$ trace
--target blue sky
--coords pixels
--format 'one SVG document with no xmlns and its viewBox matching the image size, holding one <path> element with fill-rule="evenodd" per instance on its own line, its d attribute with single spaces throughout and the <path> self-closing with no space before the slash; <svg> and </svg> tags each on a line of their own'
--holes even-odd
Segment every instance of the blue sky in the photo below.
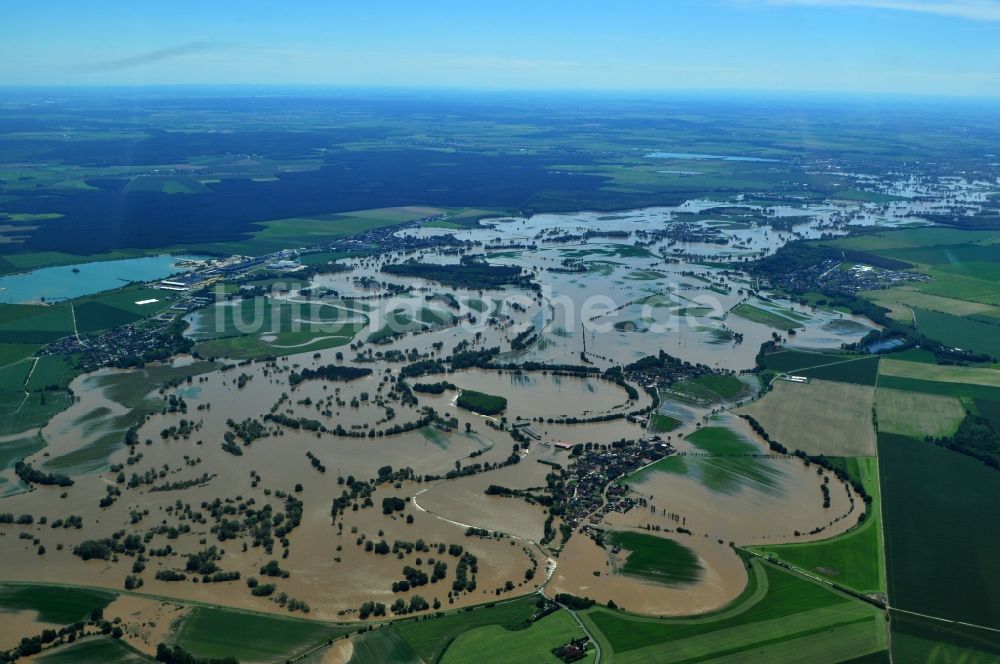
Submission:
<svg viewBox="0 0 1000 664">
<path fill-rule="evenodd" d="M 171 1 L 48 0 L 44 2 L 4 2 L 0 7 L 0 85 L 43 84 L 302 84 L 509 89 L 712 90 L 838 91 L 1000 96 L 1000 0 L 585 0 L 492 1 L 380 0 L 376 2 L 219 0 Z"/>
</svg>

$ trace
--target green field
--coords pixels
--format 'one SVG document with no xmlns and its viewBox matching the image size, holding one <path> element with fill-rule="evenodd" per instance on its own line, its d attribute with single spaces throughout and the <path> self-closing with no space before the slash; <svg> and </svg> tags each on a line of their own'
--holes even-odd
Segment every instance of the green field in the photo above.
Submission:
<svg viewBox="0 0 1000 664">
<path fill-rule="evenodd" d="M 653 414 L 650 419 L 650 429 L 655 433 L 667 433 L 672 431 L 681 425 L 681 421 L 671 416 L 660 414 Z"/>
<path fill-rule="evenodd" d="M 692 403 L 712 404 L 724 401 L 732 401 L 750 394 L 751 388 L 734 376 L 707 374 L 675 383 L 669 389 L 674 393 L 668 397 Z"/>
<path fill-rule="evenodd" d="M 521 599 L 476 609 L 450 613 L 439 617 L 400 623 L 393 626 L 424 662 L 438 662 L 450 644 L 461 635 L 481 627 L 495 625 L 513 634 L 518 630 L 524 629 L 526 623 L 537 610 L 538 597 L 527 597 Z"/>
<path fill-rule="evenodd" d="M 883 502 L 886 555 L 889 570 L 888 589 L 892 605 L 897 608 L 1000 629 L 1000 569 L 991 555 L 1000 545 L 1000 520 L 991 517 L 1000 501 L 1000 483 L 997 472 L 976 460 L 928 443 L 892 434 L 879 434 L 878 442 Z"/>
<path fill-rule="evenodd" d="M 922 439 L 928 436 L 936 438 L 952 436 L 966 415 L 966 410 L 961 401 L 955 397 L 884 388 L 880 387 L 876 394 L 876 412 L 879 431 Z"/>
<path fill-rule="evenodd" d="M 761 356 L 761 365 L 766 369 L 781 372 L 789 372 L 796 373 L 801 370 L 822 365 L 830 364 L 858 358 L 858 356 L 843 354 L 829 354 L 789 349 L 785 349 Z"/>
<path fill-rule="evenodd" d="M 583 632 L 567 611 L 562 610 L 545 617 L 525 629 L 513 632 L 499 625 L 484 626 L 466 632 L 458 636 L 441 659 L 442 664 L 463 664 L 471 662 L 495 663 L 522 662 L 559 664 L 560 660 L 550 651 L 573 640 L 585 636 Z M 594 658 L 590 657 L 578 661 L 588 662 Z"/>
<path fill-rule="evenodd" d="M 617 571 L 625 575 L 635 576 L 666 585 L 675 586 L 693 583 L 700 579 L 704 572 L 697 556 L 693 551 L 675 541 L 652 535 L 631 531 L 614 531 L 606 534 L 605 539 L 607 543 L 620 547 L 628 553 L 626 560 Z"/>
<path fill-rule="evenodd" d="M 34 365 L 34 359 L 28 358 L 0 368 L 0 390 L 20 392 L 23 391 L 24 386 L 30 372 Z"/>
<path fill-rule="evenodd" d="M 19 492 L 22 486 L 21 480 L 15 478 L 10 480 L 2 476 L 4 472 L 13 467 L 17 461 L 36 452 L 44 447 L 45 443 L 39 435 L 27 435 L 21 438 L 0 442 L 0 497 Z"/>
<path fill-rule="evenodd" d="M 0 343 L 0 367 L 16 363 L 33 355 L 43 346 L 39 344 L 13 343 L 14 344 Z"/>
<path fill-rule="evenodd" d="M 0 436 L 15 434 L 42 427 L 57 413 L 69 407 L 72 403 L 72 398 L 68 391 L 44 391 L 29 393 L 25 398 L 23 394 L 19 397 L 14 409 L 8 411 L 3 404 L 8 402 L 0 402 L 0 407 L 6 414 L 0 417 Z"/>
<path fill-rule="evenodd" d="M 223 357 L 233 359 L 247 359 L 308 352 L 342 346 L 350 342 L 366 323 L 367 318 L 330 303 L 294 303 L 266 297 L 247 298 L 234 305 L 215 305 L 199 312 L 191 337 L 199 342 L 196 347 L 201 357 Z"/>
<path fill-rule="evenodd" d="M 794 373 L 811 378 L 862 385 L 876 385 L 880 360 L 879 356 L 867 356 L 857 359 L 848 360 L 800 370 Z"/>
<path fill-rule="evenodd" d="M 140 653 L 121 641 L 112 638 L 99 636 L 85 639 L 56 649 L 50 652 L 46 652 L 38 657 L 36 661 L 42 664 L 138 664 L 155 662 L 155 660 Z"/>
<path fill-rule="evenodd" d="M 37 611 L 39 621 L 64 625 L 87 619 L 95 608 L 104 609 L 116 598 L 117 594 L 107 591 L 79 588 L 43 585 L 8 585 L 0 585 L 0 612 Z"/>
<path fill-rule="evenodd" d="M 707 374 L 692 379 L 687 383 L 690 385 L 697 385 L 707 389 L 724 399 L 731 400 L 748 393 L 747 385 L 734 376 L 711 374 Z"/>
<path fill-rule="evenodd" d="M 140 320 L 159 313 L 170 306 L 177 297 L 177 294 L 133 284 L 121 288 L 50 305 L 0 304 L 0 344 L 18 344 L 31 345 L 37 349 L 39 344 L 49 343 L 77 332 L 82 334 L 102 331 Z M 155 303 L 140 306 L 134 303 L 148 299 L 158 299 Z"/>
<path fill-rule="evenodd" d="M 352 653 L 348 664 L 421 664 L 421 660 L 416 655 L 408 643 L 391 626 L 364 633 L 352 639 Z"/>
<path fill-rule="evenodd" d="M 607 662 L 625 664 L 642 662 L 669 663 L 722 660 L 744 661 L 751 656 L 761 661 L 839 662 L 884 650 L 887 644 L 885 622 L 878 608 L 832 591 L 817 583 L 758 560 L 750 562 L 750 580 L 747 590 L 728 608 L 696 618 L 659 619 L 636 617 L 598 607 L 582 613 L 583 620 L 596 632 Z"/>
<path fill-rule="evenodd" d="M 40 390 L 54 386 L 65 389 L 76 372 L 67 363 L 62 356 L 54 355 L 44 355 L 39 357 L 26 387 L 30 391 Z"/>
<path fill-rule="evenodd" d="M 204 341 L 197 343 L 194 349 L 202 358 L 223 358 L 236 360 L 265 358 L 274 355 L 270 348 L 253 336 L 241 336 L 239 337 L 229 337 Z"/>
<path fill-rule="evenodd" d="M 203 245 L 193 248 L 215 253 L 230 254 L 259 255 L 321 242 L 336 237 L 350 235 L 444 212 L 444 208 L 415 207 L 391 207 L 340 213 L 320 214 L 267 221 L 253 224 L 260 230 L 254 230 L 248 240 Z"/>
<path fill-rule="evenodd" d="M 993 368 L 982 368 L 928 364 L 887 359 L 880 365 L 879 387 L 942 395 L 990 400 L 1000 400 L 1000 371 Z"/>
<path fill-rule="evenodd" d="M 885 591 L 883 548 L 881 540 L 881 516 L 877 460 L 873 457 L 852 457 L 840 459 L 850 476 L 859 478 L 873 499 L 868 516 L 864 523 L 843 534 L 831 539 L 808 543 L 760 547 L 752 547 L 754 551 L 777 558 L 796 567 L 861 593 L 879 593 Z"/>
<path fill-rule="evenodd" d="M 932 662 L 936 663 L 959 662 L 963 664 L 989 664 L 1000 660 L 1000 640 L 994 632 L 951 623 L 947 623 L 892 610 L 891 628 L 893 657 L 895 662 Z"/>
<path fill-rule="evenodd" d="M 507 402 L 506 398 L 472 390 L 466 390 L 462 389 L 456 401 L 456 405 L 461 408 L 483 415 L 492 416 L 502 413 L 507 407 Z"/>
<path fill-rule="evenodd" d="M 0 343 L 11 344 L 42 344 L 57 340 L 72 333 L 74 328 L 69 305 L 59 304 L 50 306 L 19 304 L 1 304 L 0 309 Z"/>
<path fill-rule="evenodd" d="M 786 331 L 802 327 L 802 323 L 785 316 L 745 303 L 740 303 L 729 312 L 742 318 L 777 329 L 777 330 Z"/>
<path fill-rule="evenodd" d="M 938 227 L 916 229 L 894 230 L 823 241 L 823 245 L 827 246 L 876 252 L 881 254 L 885 250 L 905 249 L 954 245 L 990 241 L 997 237 L 997 232 L 989 230 L 981 231 L 968 231 L 952 228 Z"/>
<path fill-rule="evenodd" d="M 234 657 L 242 661 L 260 661 L 284 659 L 351 632 L 352 628 L 299 619 L 250 613 L 220 608 L 195 607 L 179 628 L 174 638 L 174 643 L 194 655 L 200 657 Z"/>
<path fill-rule="evenodd" d="M 662 472 L 692 477 L 713 491 L 730 495 L 739 494 L 744 487 L 751 487 L 766 493 L 778 493 L 782 491 L 780 484 L 782 471 L 773 465 L 752 455 L 761 453 L 762 449 L 739 434 L 727 428 L 709 426 L 688 435 L 686 439 L 701 451 L 711 455 L 687 457 L 675 455 L 664 458 L 629 476 L 626 481 L 631 484 L 640 484 L 653 474 Z"/>
<path fill-rule="evenodd" d="M 928 337 L 953 347 L 957 347 L 977 353 L 987 354 L 995 358 L 1000 356 L 1000 324 L 992 324 L 966 317 L 956 316 L 925 309 L 914 308 L 918 331 Z"/>
</svg>

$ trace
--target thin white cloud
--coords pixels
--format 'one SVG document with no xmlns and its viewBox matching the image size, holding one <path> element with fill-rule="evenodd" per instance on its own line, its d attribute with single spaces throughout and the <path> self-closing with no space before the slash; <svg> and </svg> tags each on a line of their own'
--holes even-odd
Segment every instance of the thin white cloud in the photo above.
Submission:
<svg viewBox="0 0 1000 664">
<path fill-rule="evenodd" d="M 858 7 L 932 14 L 955 17 L 979 21 L 1000 21 L 1000 0 L 836 0 L 764 0 L 765 4 L 774 5 L 821 6 L 834 7 Z"/>
</svg>

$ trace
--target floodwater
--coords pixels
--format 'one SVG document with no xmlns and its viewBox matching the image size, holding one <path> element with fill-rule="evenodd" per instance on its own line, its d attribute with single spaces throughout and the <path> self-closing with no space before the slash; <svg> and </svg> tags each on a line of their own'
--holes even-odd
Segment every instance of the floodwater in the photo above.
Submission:
<svg viewBox="0 0 1000 664">
<path fill-rule="evenodd" d="M 175 274 L 188 271 L 192 267 L 179 264 L 182 260 L 197 260 L 197 257 L 165 255 L 41 268 L 25 273 L 0 277 L 0 303 L 19 303 L 41 301 L 55 301 L 74 298 L 120 287 L 134 281 L 144 282 L 162 279 Z"/>
<path fill-rule="evenodd" d="M 449 608 L 489 601 L 508 579 L 516 586 L 500 598 L 527 593 L 544 581 L 545 557 L 533 543 L 542 539 L 547 511 L 522 499 L 485 495 L 490 484 L 525 490 L 544 488 L 551 462 L 567 466 L 568 454 L 555 443 L 605 443 L 644 436 L 644 427 L 624 419 L 563 425 L 548 420 L 625 414 L 652 403 L 644 389 L 633 403 L 621 387 L 599 378 L 473 369 L 412 379 L 411 383 L 445 380 L 463 388 L 506 397 L 508 424 L 530 422 L 533 438 L 517 465 L 451 480 L 427 479 L 473 463 L 503 463 L 514 450 L 512 438 L 491 419 L 455 407 L 455 390 L 436 396 L 417 393 L 418 404 L 403 404 L 392 388 L 405 361 L 384 359 L 398 353 L 443 359 L 462 349 L 502 348 L 501 363 L 588 364 L 603 371 L 663 351 L 688 361 L 731 370 L 749 369 L 760 346 L 775 330 L 730 313 L 758 289 L 737 267 L 718 262 L 764 255 L 794 238 L 833 233 L 856 217 L 837 206 L 776 207 L 774 215 L 812 215 L 789 231 L 715 221 L 727 244 L 644 239 L 678 221 L 678 213 L 710 210 L 718 201 L 691 201 L 676 208 L 649 208 L 610 215 L 592 212 L 490 220 L 486 226 L 451 233 L 483 244 L 469 250 L 496 264 L 518 265 L 536 275 L 542 291 L 452 289 L 418 279 L 387 276 L 381 266 L 409 258 L 397 253 L 352 259 L 352 272 L 316 276 L 311 286 L 329 290 L 317 306 L 334 308 L 365 326 L 348 347 L 287 355 L 275 361 L 209 371 L 159 393 L 154 382 L 126 382 L 135 372 L 106 370 L 78 377 L 71 386 L 77 401 L 41 430 L 46 447 L 27 458 L 36 468 L 73 475 L 72 488 L 41 486 L 0 501 L 2 511 L 54 518 L 81 515 L 84 530 L 32 526 L 7 528 L 0 542 L 7 578 L 123 587 L 131 562 L 82 561 L 70 552 L 81 540 L 108 537 L 119 530 L 143 534 L 156 525 L 191 526 L 191 532 L 171 540 L 157 533 L 149 547 L 173 546 L 175 555 L 150 559 L 143 592 L 267 611 L 286 612 L 271 601 L 249 595 L 243 582 L 210 584 L 156 581 L 155 569 L 183 569 L 183 556 L 215 544 L 224 550 L 219 567 L 251 577 L 272 557 L 292 574 L 276 582 L 280 591 L 311 604 L 314 617 L 349 621 L 362 601 L 394 601 L 391 584 L 417 556 L 380 556 L 364 550 L 365 540 L 461 544 L 480 558 L 477 590 L 448 599 L 455 559 L 448 557 L 449 579 L 414 591 Z M 707 611 L 731 601 L 746 584 L 746 572 L 727 544 L 773 543 L 831 536 L 854 524 L 861 503 L 831 478 L 831 507 L 822 508 L 821 477 L 795 459 L 754 457 L 736 468 L 704 456 L 682 439 L 712 415 L 708 409 L 665 401 L 661 408 L 685 422 L 669 436 L 682 452 L 666 470 L 647 470 L 630 484 L 655 507 L 606 516 L 604 527 L 677 529 L 676 514 L 694 534 L 682 540 L 699 556 L 706 574 L 690 587 L 670 588 L 615 574 L 607 553 L 577 533 L 559 557 L 552 588 L 615 602 L 631 610 L 664 615 Z M 195 508 L 216 499 L 282 508 L 276 492 L 293 492 L 303 503 L 302 523 L 290 534 L 288 558 L 251 546 L 246 537 L 218 543 L 211 522 L 191 521 L 175 510 L 178 500 Z M 863 337 L 872 323 L 782 301 L 754 299 L 754 306 L 792 312 L 800 326 L 791 344 L 830 349 Z M 346 511 L 338 527 L 331 522 L 331 506 L 348 477 L 367 482 L 383 467 L 412 469 L 416 481 L 378 484 L 370 504 Z M 418 325 L 382 344 L 367 341 L 399 312 L 423 310 L 467 318 L 457 324 Z M 331 363 L 370 368 L 373 374 L 347 382 L 309 380 L 292 387 L 289 374 Z M 131 465 L 120 441 L 130 409 L 144 400 L 148 410 Z M 237 457 L 221 448 L 225 435 L 246 420 L 259 422 L 262 436 L 241 447 Z M 146 483 L 132 489 L 118 483 L 112 464 L 123 464 L 124 475 L 152 473 L 156 484 L 187 483 L 182 489 L 152 492 Z M 266 414 L 318 422 L 326 433 L 263 421 Z M 400 434 L 386 430 L 418 421 L 430 407 L 444 420 Z M 601 237 L 559 241 L 590 230 L 630 232 L 629 239 Z M 380 505 L 385 496 L 409 499 L 403 512 L 385 516 Z M 538 337 L 522 350 L 510 351 L 512 339 L 530 328 Z M 430 250 L 420 260 L 453 264 L 458 256 Z M 507 534 L 498 539 L 465 536 L 469 526 Z M 31 532 L 48 549 L 44 557 L 16 531 Z M 297 309 L 301 326 L 314 321 L 315 307 Z M 110 506 L 98 507 L 110 486 L 122 492 Z M 169 412 L 167 398 L 183 398 L 187 412 Z M 290 303 L 308 299 L 295 290 L 275 296 Z M 196 313 L 190 334 L 210 336 Z M 408 286 L 411 292 L 394 296 L 384 282 Z M 443 292 L 456 295 L 457 308 L 433 297 Z M 436 234 L 444 229 L 408 229 L 407 234 Z M 525 583 L 525 571 L 535 565 L 535 578 Z M 764 453 L 763 443 L 741 430 Z M 314 469 L 311 454 L 327 471 Z M 531 250 L 503 246 L 535 244 Z"/>
<path fill-rule="evenodd" d="M 747 582 L 747 572 L 739 557 L 724 543 L 700 537 L 690 537 L 674 534 L 656 533 L 676 541 L 694 552 L 703 571 L 701 577 L 695 582 L 678 586 L 666 586 L 616 572 L 609 551 L 598 545 L 586 535 L 578 534 L 573 537 L 560 555 L 558 565 L 545 594 L 551 596 L 564 592 L 593 599 L 604 605 L 611 599 L 621 608 L 631 612 L 661 616 L 678 616 L 704 613 L 724 607 L 739 596 Z M 630 529 L 618 513 L 613 513 L 600 525 L 614 529 Z"/>
<path fill-rule="evenodd" d="M 729 415 L 724 420 L 712 422 L 712 426 L 725 426 L 737 432 L 753 446 L 755 456 L 710 456 L 686 439 L 676 440 L 679 453 L 627 479 L 634 495 L 649 500 L 649 508 L 630 512 L 628 520 L 638 526 L 648 524 L 665 528 L 685 527 L 696 535 L 744 545 L 776 544 L 826 539 L 854 527 L 864 510 L 864 503 L 847 484 L 840 481 L 832 474 L 815 466 L 807 466 L 797 457 L 772 455 L 744 421 Z M 828 479 L 830 506 L 824 509 L 821 485 Z"/>
</svg>

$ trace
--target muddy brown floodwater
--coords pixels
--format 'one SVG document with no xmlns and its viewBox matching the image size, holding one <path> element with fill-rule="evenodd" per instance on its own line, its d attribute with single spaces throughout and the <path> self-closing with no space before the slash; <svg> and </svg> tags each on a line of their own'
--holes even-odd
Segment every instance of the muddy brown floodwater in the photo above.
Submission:
<svg viewBox="0 0 1000 664">
<path fill-rule="evenodd" d="M 334 309 L 356 322 L 368 321 L 350 345 L 312 352 L 309 340 L 280 349 L 289 356 L 222 369 L 186 356 L 142 371 L 106 369 L 78 377 L 70 384 L 76 401 L 40 430 L 45 447 L 25 459 L 38 470 L 72 475 L 71 487 L 5 485 L 0 511 L 34 515 L 34 524 L 0 526 L 1 579 L 81 584 L 121 589 L 130 574 L 142 577 L 141 593 L 279 613 L 288 611 L 266 597 L 252 597 L 244 581 L 272 559 L 291 574 L 274 580 L 278 592 L 308 603 L 315 619 L 352 620 L 360 603 L 422 596 L 447 608 L 524 594 L 544 583 L 547 554 L 538 550 L 548 510 L 519 498 L 486 495 L 489 485 L 540 493 L 554 464 L 569 467 L 568 445 L 641 439 L 646 429 L 622 416 L 652 404 L 642 384 L 633 402 L 623 388 L 602 378 L 476 369 L 410 378 L 411 383 L 446 380 L 461 388 L 504 396 L 509 407 L 496 419 L 457 409 L 453 390 L 407 402 L 394 387 L 402 368 L 415 358 L 444 360 L 462 350 L 501 349 L 498 362 L 586 365 L 602 372 L 663 351 L 689 362 L 733 370 L 750 368 L 758 348 L 775 330 L 731 313 L 757 286 L 745 275 L 705 263 L 753 256 L 796 238 L 834 232 L 838 209 L 806 208 L 815 218 L 789 232 L 753 227 L 727 230 L 728 245 L 654 239 L 638 244 L 598 237 L 570 243 L 545 239 L 597 229 L 651 233 L 675 222 L 677 211 L 697 212 L 715 203 L 692 202 L 678 209 L 655 208 L 618 215 L 540 215 L 454 233 L 481 244 L 467 250 L 495 264 L 520 265 L 541 281 L 541 291 L 454 288 L 380 272 L 384 264 L 410 258 L 396 252 L 350 260 L 353 271 L 315 277 L 312 285 L 363 299 L 341 303 L 332 296 L 299 312 L 301 326 Z M 730 602 L 746 584 L 746 571 L 728 545 L 815 540 L 841 533 L 856 522 L 862 502 L 831 477 L 831 505 L 823 508 L 820 486 L 826 476 L 794 459 L 772 457 L 740 420 L 724 422 L 756 445 L 760 454 L 738 459 L 708 458 L 683 438 L 711 415 L 710 408 L 665 403 L 661 410 L 679 415 L 684 425 L 667 435 L 680 454 L 627 480 L 633 491 L 651 506 L 599 518 L 601 528 L 656 528 L 695 551 L 705 572 L 697 582 L 683 588 L 658 585 L 616 573 L 607 552 L 576 533 L 560 553 L 549 589 L 614 601 L 632 611 L 662 615 L 704 612 Z M 872 323 L 773 299 L 754 301 L 802 324 L 795 344 L 833 349 L 864 336 Z M 281 513 L 290 494 L 303 505 L 299 524 L 269 554 L 244 528 L 233 540 L 222 538 L 212 505 L 234 521 L 267 505 Z M 148 652 L 184 611 L 173 604 L 124 596 L 108 608 L 127 622 L 130 641 Z M 133 572 L 133 557 L 84 561 L 72 553 L 80 542 L 135 534 L 146 539 L 146 570 Z M 220 569 L 242 574 L 239 582 L 157 581 L 157 570 L 184 570 L 187 556 L 218 546 Z M 376 344 L 366 341 L 398 311 L 421 312 L 426 307 L 436 316 L 468 316 L 461 325 L 432 326 Z M 459 558 L 437 552 L 436 544 L 459 545 L 478 559 L 475 590 L 449 594 Z M 289 375 L 331 364 L 371 369 L 373 374 L 347 382 L 307 380 L 293 386 Z M 374 483 L 372 495 L 351 500 L 336 524 L 330 508 L 352 482 L 372 482 L 385 467 L 413 478 Z M 431 570 L 431 559 L 447 561 L 448 576 L 437 583 L 393 593 L 406 565 Z M 0 645 L 39 629 L 33 613 L 4 614 Z M 432 551 L 379 555 L 366 547 L 383 539 L 387 544 L 424 542 Z M 516 451 L 519 463 L 446 481 L 445 473 L 474 464 L 502 464 Z M 211 338 L 209 311 L 188 315 L 194 338 Z M 148 414 L 139 423 L 134 455 L 121 441 L 139 406 Z M 525 450 L 496 425 L 503 417 L 532 440 Z M 482 245 L 535 242 L 536 250 L 483 251 Z M 427 250 L 418 259 L 443 264 L 459 260 L 455 253 Z M 253 432 L 234 455 L 221 446 L 236 431 Z M 199 375 L 158 391 L 158 382 L 185 369 Z M 429 406 L 442 418 L 431 425 L 399 433 L 425 416 Z M 530 327 L 538 338 L 516 352 L 510 342 Z M 296 307 L 308 296 L 294 289 L 274 296 Z M 403 498 L 404 510 L 383 515 L 383 498 Z M 72 516 L 82 519 L 82 528 L 52 528 L 52 522 Z M 466 535 L 469 526 L 505 534 L 498 538 Z M 610 417 L 609 421 L 560 424 L 553 420 Z M 413 289 L 391 297 L 384 281 Z M 254 336 L 276 342 L 275 331 L 260 329 Z M 330 649 L 329 658 L 350 657 L 348 650 Z M 407 233 L 434 234 L 434 229 L 410 229 Z M 693 535 L 672 533 L 682 523 Z M 455 295 L 458 307 L 439 296 Z"/>
</svg>

